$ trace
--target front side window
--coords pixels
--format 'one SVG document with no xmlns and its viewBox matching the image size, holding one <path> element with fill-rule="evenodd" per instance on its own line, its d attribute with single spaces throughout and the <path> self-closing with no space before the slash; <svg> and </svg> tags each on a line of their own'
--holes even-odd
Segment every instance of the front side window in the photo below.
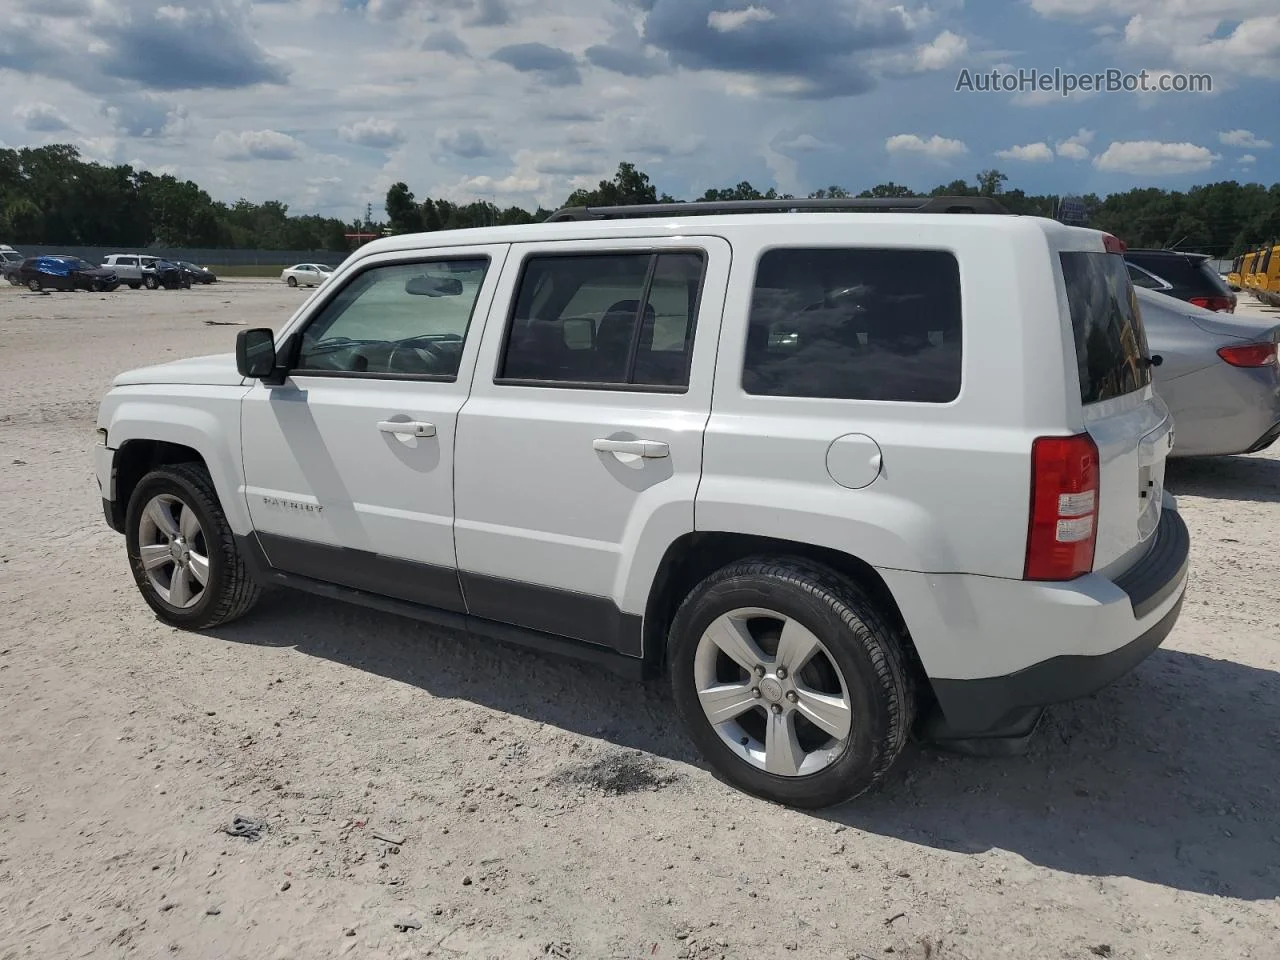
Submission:
<svg viewBox="0 0 1280 960">
<path fill-rule="evenodd" d="M 473 311 L 490 263 L 486 257 L 377 266 L 358 273 L 326 304 L 321 312 L 304 330 L 295 369 L 299 373 L 342 374 L 396 377 L 420 377 L 451 380 L 456 378 Z"/>
<path fill-rule="evenodd" d="M 704 274 L 704 256 L 693 252 L 641 252 L 584 256 L 532 256 L 524 267 L 498 380 L 589 386 L 687 388 L 698 302 Z"/>
<path fill-rule="evenodd" d="M 758 265 L 749 324 L 742 383 L 745 393 L 762 396 L 941 403 L 957 398 L 961 385 L 962 321 L 959 268 L 955 255 L 947 251 L 868 248 L 780 248 L 766 252 Z"/>
</svg>

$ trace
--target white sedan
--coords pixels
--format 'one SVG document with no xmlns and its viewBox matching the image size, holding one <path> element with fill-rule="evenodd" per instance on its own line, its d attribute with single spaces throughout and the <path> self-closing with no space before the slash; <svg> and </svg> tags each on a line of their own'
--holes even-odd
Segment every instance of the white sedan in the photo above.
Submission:
<svg viewBox="0 0 1280 960">
<path fill-rule="evenodd" d="M 291 287 L 303 286 L 320 286 L 333 275 L 333 268 L 324 264 L 307 263 L 293 265 L 283 270 L 280 278 Z"/>
</svg>

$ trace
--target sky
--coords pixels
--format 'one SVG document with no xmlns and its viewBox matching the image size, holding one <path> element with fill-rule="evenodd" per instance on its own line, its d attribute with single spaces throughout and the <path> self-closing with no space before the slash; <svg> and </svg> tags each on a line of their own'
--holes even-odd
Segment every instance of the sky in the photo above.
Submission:
<svg viewBox="0 0 1280 960">
<path fill-rule="evenodd" d="M 221 201 L 281 199 L 295 212 L 355 219 L 369 202 L 380 212 L 388 185 L 403 180 L 417 195 L 555 208 L 575 188 L 609 177 L 623 159 L 635 163 L 664 191 L 685 198 L 742 181 L 799 195 L 834 183 L 856 191 L 889 180 L 923 190 L 995 166 L 1028 193 L 1100 194 L 1142 186 L 1178 188 L 1225 179 L 1272 184 L 1280 177 L 1280 0 L 392 0 L 4 0 L 7 21 L 0 33 L 0 143 L 11 147 L 70 141 L 89 159 L 170 173 L 195 181 Z M 1073 78 L 1110 71 L 1117 77 L 1146 73 L 1148 86 L 1211 85 L 1212 90 L 1063 90 Z"/>
</svg>

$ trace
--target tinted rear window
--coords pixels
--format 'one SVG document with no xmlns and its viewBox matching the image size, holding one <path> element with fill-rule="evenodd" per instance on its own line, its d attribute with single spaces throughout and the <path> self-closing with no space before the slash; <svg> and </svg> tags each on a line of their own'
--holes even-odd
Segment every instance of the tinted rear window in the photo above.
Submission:
<svg viewBox="0 0 1280 960">
<path fill-rule="evenodd" d="M 956 399 L 961 386 L 962 346 L 961 298 L 958 262 L 950 251 L 829 247 L 825 249 L 774 249 L 764 254 L 759 263 L 753 297 L 742 383 L 748 395 L 943 403 Z"/>
<path fill-rule="evenodd" d="M 1217 271 L 1212 268 L 1207 260 L 1202 260 L 1196 265 L 1203 282 L 1209 286 L 1214 293 L 1221 296 L 1226 296 L 1230 294 L 1230 289 Z"/>
<path fill-rule="evenodd" d="M 1088 404 L 1127 394 L 1151 383 L 1151 370 L 1144 358 L 1148 356 L 1148 348 L 1135 293 L 1130 282 L 1124 259 L 1116 254 L 1077 252 L 1064 252 L 1060 256 L 1073 329 L 1082 403 Z"/>
</svg>

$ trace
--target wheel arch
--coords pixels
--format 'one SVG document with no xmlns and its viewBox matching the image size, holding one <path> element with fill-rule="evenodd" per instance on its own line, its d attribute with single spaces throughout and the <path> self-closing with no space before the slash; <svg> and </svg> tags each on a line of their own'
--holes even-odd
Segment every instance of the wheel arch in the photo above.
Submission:
<svg viewBox="0 0 1280 960">
<path fill-rule="evenodd" d="M 679 537 L 668 546 L 654 577 L 646 605 L 643 629 L 643 647 L 648 668 L 653 672 L 664 671 L 667 665 L 668 633 L 677 608 L 692 589 L 713 572 L 737 561 L 756 556 L 801 558 L 829 569 L 858 585 L 876 604 L 882 614 L 890 619 L 906 642 L 907 649 L 903 651 L 909 667 L 921 682 L 920 691 L 931 690 L 918 652 L 892 591 L 874 567 L 855 555 L 818 545 L 763 536 L 723 532 L 691 532 Z"/>
<path fill-rule="evenodd" d="M 229 430 L 215 411 L 165 402 L 162 409 L 140 398 L 137 402 L 124 402 L 116 409 L 107 426 L 109 445 L 113 448 L 111 508 L 122 522 L 133 489 L 146 473 L 158 466 L 187 462 L 199 463 L 208 471 L 221 507 L 233 532 L 242 536 L 251 530 L 246 504 L 239 494 L 242 487 L 239 439 L 238 400 Z"/>
</svg>

